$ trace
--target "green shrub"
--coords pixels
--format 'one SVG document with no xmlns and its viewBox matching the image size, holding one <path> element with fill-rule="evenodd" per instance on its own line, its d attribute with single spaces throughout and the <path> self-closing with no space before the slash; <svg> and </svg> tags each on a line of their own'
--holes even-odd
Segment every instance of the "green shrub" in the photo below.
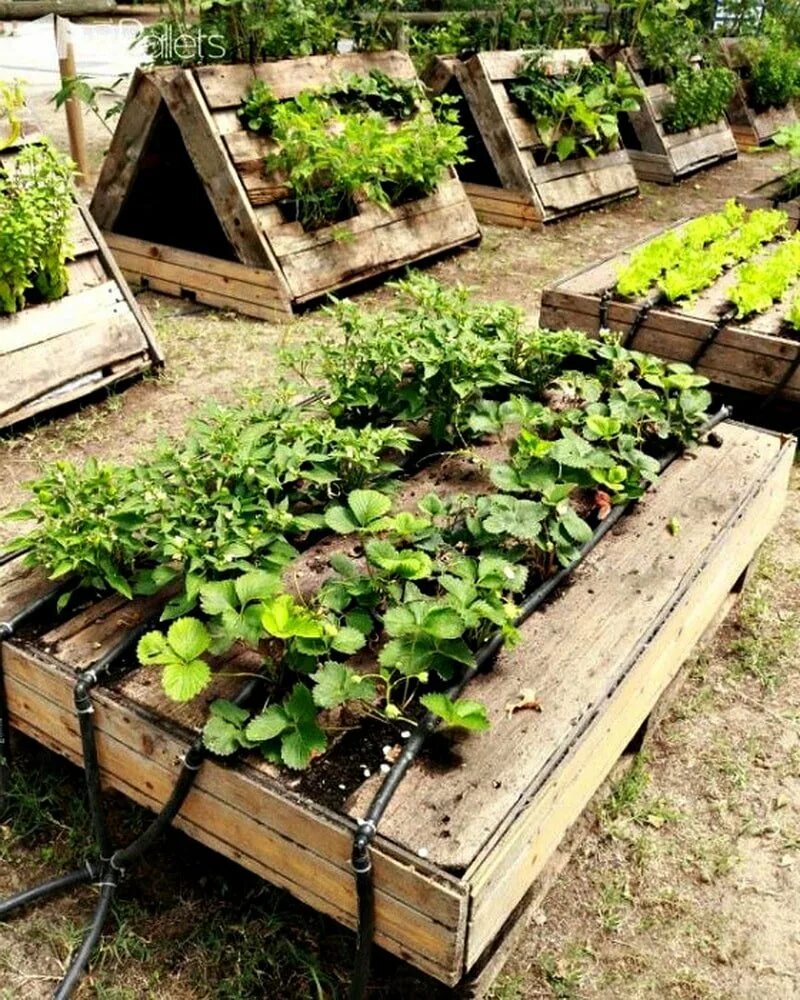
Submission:
<svg viewBox="0 0 800 1000">
<path fill-rule="evenodd" d="M 25 146 L 0 171 L 0 314 L 13 313 L 24 307 L 31 292 L 41 301 L 52 301 L 66 294 L 68 281 L 65 262 L 68 251 L 66 240 L 68 223 L 73 209 L 72 194 L 72 163 L 46 141 Z M 7 143 L 19 135 L 18 120 L 12 115 L 5 118 L 9 122 Z"/>
<path fill-rule="evenodd" d="M 373 74 L 366 78 L 353 77 L 326 90 L 302 92 L 296 99 L 277 103 L 267 87 L 258 81 L 245 96 L 240 114 L 252 129 L 272 135 L 279 149 L 265 159 L 265 170 L 280 173 L 295 200 L 297 217 L 306 229 L 315 229 L 353 214 L 357 200 L 367 200 L 386 208 L 410 199 L 430 195 L 438 185 L 446 168 L 465 161 L 466 142 L 456 115 L 447 101 L 438 101 L 436 115 L 428 103 L 418 100 L 412 115 L 409 103 L 417 88 Z M 370 107 L 385 106 L 402 117 L 392 119 Z"/>
<path fill-rule="evenodd" d="M 602 63 L 573 66 L 563 75 L 547 75 L 541 53 L 533 53 L 527 58 L 510 89 L 511 96 L 530 116 L 545 147 L 545 163 L 553 154 L 559 161 L 586 156 L 592 157 L 618 148 L 620 138 L 618 116 L 622 112 L 638 110 L 641 93 L 624 66 L 618 63 L 613 70 Z"/>
<path fill-rule="evenodd" d="M 690 67 L 679 71 L 670 86 L 671 100 L 664 114 L 664 127 L 668 133 L 676 133 L 715 122 L 722 118 L 734 92 L 735 77 L 732 71 L 724 67 L 706 66 L 702 67 Z"/>
<path fill-rule="evenodd" d="M 800 50 L 786 45 L 782 40 L 776 38 L 771 40 L 759 50 L 752 60 L 749 71 L 749 97 L 752 107 L 758 112 L 772 107 L 779 108 L 785 107 L 792 99 L 800 94 Z"/>
</svg>

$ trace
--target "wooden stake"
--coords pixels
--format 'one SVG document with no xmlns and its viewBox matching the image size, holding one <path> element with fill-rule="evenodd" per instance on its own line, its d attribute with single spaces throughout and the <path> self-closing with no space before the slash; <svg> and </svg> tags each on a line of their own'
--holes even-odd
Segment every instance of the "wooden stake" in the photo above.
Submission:
<svg viewBox="0 0 800 1000">
<path fill-rule="evenodd" d="M 90 175 L 81 105 L 80 101 L 72 95 L 64 103 L 65 108 L 71 156 L 77 166 L 76 183 L 84 188 L 90 184 Z M 62 86 L 77 77 L 74 48 L 71 38 L 70 22 L 55 14 L 54 21 L 56 45 Z"/>
</svg>

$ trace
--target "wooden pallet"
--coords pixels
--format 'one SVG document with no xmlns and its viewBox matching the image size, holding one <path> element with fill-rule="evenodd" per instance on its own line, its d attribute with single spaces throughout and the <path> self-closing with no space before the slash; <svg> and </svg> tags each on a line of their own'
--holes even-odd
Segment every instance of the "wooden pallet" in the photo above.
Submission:
<svg viewBox="0 0 800 1000">
<path fill-rule="evenodd" d="M 67 296 L 53 302 L 28 306 L 18 313 L 0 317 L 0 365 L 5 373 L 0 383 L 0 427 L 6 427 L 78 399 L 163 363 L 163 358 L 148 317 L 137 304 L 88 211 L 76 196 L 69 234 L 73 257 L 67 265 L 69 283 Z M 19 150 L 4 150 L 0 162 L 10 162 Z M 27 132 L 25 143 L 38 140 L 38 132 Z"/>
<path fill-rule="evenodd" d="M 724 327 L 699 361 L 698 370 L 717 385 L 765 396 L 775 394 L 782 402 L 800 403 L 800 341 L 782 333 L 784 302 L 745 323 L 734 322 Z M 713 329 L 726 304 L 725 293 L 735 280 L 737 267 L 722 275 L 717 283 L 685 307 L 666 305 L 651 309 L 629 345 L 672 361 L 690 362 Z M 614 286 L 618 273 L 633 252 L 659 234 L 653 234 L 624 251 L 576 271 L 543 290 L 540 320 L 541 326 L 552 329 L 574 328 L 590 333 L 600 332 L 603 293 Z M 607 305 L 605 328 L 628 334 L 643 303 L 612 300 Z M 683 220 L 668 228 L 676 228 L 687 221 Z"/>
<path fill-rule="evenodd" d="M 545 147 L 533 124 L 510 96 L 509 90 L 527 53 L 519 51 L 480 52 L 465 60 L 450 56 L 438 58 L 424 78 L 432 93 L 456 96 L 463 100 L 462 120 L 475 150 L 475 166 L 459 167 L 460 177 L 470 185 L 480 185 L 481 189 L 472 195 L 479 218 L 505 225 L 525 225 L 531 228 L 638 193 L 636 176 L 626 150 L 622 149 L 599 156 L 542 164 L 536 158 Z M 548 50 L 544 57 L 551 75 L 563 73 L 573 64 L 591 60 L 587 49 Z M 515 203 L 532 206 L 533 213 L 499 211 L 504 195 L 509 195 Z M 497 193 L 489 199 L 485 187 L 494 187 Z"/>
<path fill-rule="evenodd" d="M 671 99 L 669 88 L 663 83 L 647 84 L 643 75 L 646 70 L 646 65 L 637 51 L 627 48 L 612 54 L 606 50 L 604 54 L 609 63 L 622 62 L 644 94 L 640 111 L 626 113 L 635 144 L 627 141 L 629 157 L 639 179 L 667 184 L 674 183 L 698 171 L 737 157 L 737 145 L 728 123 L 724 117 L 719 121 L 673 134 L 667 133 L 664 127 L 664 113 Z"/>
<path fill-rule="evenodd" d="M 732 131 L 740 151 L 746 151 L 752 147 L 766 144 L 780 128 L 797 123 L 799 119 L 794 104 L 790 102 L 785 108 L 771 108 L 757 113 L 749 104 L 746 83 L 742 78 L 742 73 L 746 66 L 740 39 L 727 38 L 720 41 L 725 62 L 737 75 L 737 85 L 728 109 L 728 116 Z"/>
<path fill-rule="evenodd" d="M 485 961 L 507 922 L 710 623 L 780 514 L 794 452 L 794 441 L 733 423 L 721 427 L 721 447 L 703 445 L 668 468 L 658 485 L 602 542 L 566 589 L 524 625 L 520 644 L 500 654 L 494 670 L 471 684 L 469 694 L 486 702 L 493 725 L 489 733 L 469 735 L 453 745 L 450 759 L 422 760 L 413 767 L 388 810 L 375 845 L 377 943 L 440 981 L 454 986 Z M 182 830 L 351 928 L 357 907 L 349 861 L 352 832 L 381 776 L 368 777 L 338 810 L 324 805 L 266 762 L 253 758 L 228 766 L 207 762 L 176 822 Z M 56 625 L 44 625 L 36 638 L 5 643 L 1 651 L 12 725 L 76 762 L 80 744 L 71 695 L 76 670 L 86 667 L 157 607 L 152 597 L 132 604 L 114 595 Z M 203 707 L 168 704 L 151 669 L 138 669 L 97 697 L 95 717 L 104 782 L 153 809 L 166 800 L 177 774 L 176 765 L 205 714 Z M 0 567 L 0 621 L 50 584 L 18 561 Z M 506 711 L 524 687 L 533 688 L 542 711 Z M 408 500 L 424 485 L 413 479 L 402 487 Z M 474 466 L 464 462 L 464 481 L 476 489 Z M 215 697 L 236 681 L 216 679 Z M 677 517 L 682 530 L 671 534 L 667 525 Z"/>
<path fill-rule="evenodd" d="M 217 65 L 188 70 L 170 68 L 136 72 L 90 207 L 126 273 L 163 293 L 188 295 L 198 301 L 266 319 L 283 319 L 296 307 L 342 288 L 480 239 L 479 225 L 457 176 L 451 170 L 432 195 L 388 210 L 363 202 L 353 217 L 311 232 L 289 219 L 283 207 L 289 192 L 278 176 L 264 176 L 263 157 L 275 148 L 273 142 L 244 128 L 236 113 L 250 84 L 257 78 L 266 81 L 277 98 L 289 100 L 304 90 L 325 86 L 343 75 L 379 69 L 400 80 L 416 78 L 409 56 L 396 51 L 284 60 L 256 65 Z"/>
</svg>

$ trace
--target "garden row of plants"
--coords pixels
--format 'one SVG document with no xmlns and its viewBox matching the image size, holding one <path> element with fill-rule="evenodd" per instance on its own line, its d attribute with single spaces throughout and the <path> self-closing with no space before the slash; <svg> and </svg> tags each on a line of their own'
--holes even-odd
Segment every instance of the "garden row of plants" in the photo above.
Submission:
<svg viewBox="0 0 800 1000">
<path fill-rule="evenodd" d="M 724 272 L 738 265 L 734 281 L 725 291 L 725 301 L 733 307 L 737 318 L 749 319 L 765 312 L 782 299 L 800 278 L 800 233 L 789 234 L 787 214 L 780 209 L 756 209 L 749 213 L 739 204 L 731 199 L 720 212 L 703 215 L 676 229 L 669 229 L 634 252 L 617 276 L 616 291 L 622 297 L 635 300 L 647 298 L 652 302 L 689 303 L 700 293 L 714 284 Z M 784 311 L 784 321 L 794 330 L 800 329 L 800 291 L 791 298 Z"/>
<path fill-rule="evenodd" d="M 12 157 L 6 157 L 0 164 L 0 315 L 15 313 L 29 304 L 56 300 L 67 293 L 68 279 L 65 263 L 70 250 L 67 237 L 68 226 L 74 208 L 72 190 L 73 164 L 45 139 L 24 146 Z M 23 94 L 19 85 L 0 82 L 0 152 L 17 145 L 22 135 Z"/>
<path fill-rule="evenodd" d="M 277 149 L 264 160 L 264 172 L 284 182 L 291 194 L 296 217 L 309 230 L 355 215 L 357 200 L 365 200 L 388 208 L 432 194 L 449 168 L 466 161 L 466 141 L 449 98 L 440 98 L 432 106 L 419 83 L 396 80 L 375 69 L 365 76 L 352 74 L 327 87 L 304 91 L 294 99 L 279 101 L 265 82 L 256 80 L 243 97 L 239 115 L 249 130 L 274 139 Z"/>
<path fill-rule="evenodd" d="M 292 769 L 303 769 L 329 744 L 330 734 L 370 716 L 409 726 L 426 707 L 451 727 L 482 730 L 490 724 L 485 707 L 469 699 L 450 700 L 443 690 L 473 664 L 476 648 L 498 629 L 513 644 L 517 603 L 526 592 L 574 558 L 613 506 L 640 496 L 658 474 L 660 454 L 693 440 L 711 402 L 704 379 L 687 368 L 570 331 L 547 332 L 529 328 L 516 308 L 472 301 L 467 291 L 418 275 L 397 284 L 398 305 L 369 314 L 348 301 L 331 307 L 339 328 L 327 338 L 285 356 L 286 380 L 279 393 L 253 395 L 236 405 L 214 406 L 192 422 L 184 439 L 164 442 L 133 465 L 57 462 L 30 485 L 31 499 L 12 516 L 32 523 L 10 548 L 70 585 L 61 605 L 88 592 L 115 590 L 127 598 L 164 591 L 166 629 L 146 633 L 137 648 L 141 665 L 159 667 L 165 693 L 179 702 L 203 695 L 215 675 L 211 659 L 232 649 L 255 649 L 272 688 L 266 705 L 253 714 L 219 698 L 212 703 L 203 736 L 209 750 L 224 755 L 249 747 Z M 447 483 L 447 455 L 474 463 L 482 486 L 466 495 Z M 409 504 L 408 480 L 433 462 L 437 488 Z M 299 586 L 304 550 L 311 550 L 314 586 Z M 329 534 L 342 536 L 342 545 L 313 546 Z"/>
</svg>

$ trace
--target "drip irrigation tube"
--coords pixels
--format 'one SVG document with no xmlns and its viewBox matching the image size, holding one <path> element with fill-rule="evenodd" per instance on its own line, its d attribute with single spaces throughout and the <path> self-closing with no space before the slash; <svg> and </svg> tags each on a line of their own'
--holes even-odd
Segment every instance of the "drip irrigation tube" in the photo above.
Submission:
<svg viewBox="0 0 800 1000">
<path fill-rule="evenodd" d="M 659 295 L 655 298 L 650 298 L 644 302 L 637 312 L 629 329 L 622 341 L 622 346 L 626 348 L 631 347 L 637 334 L 647 318 L 652 308 L 657 304 Z"/>
<path fill-rule="evenodd" d="M 2 643 L 13 636 L 19 627 L 36 616 L 39 612 L 68 588 L 70 584 L 64 582 L 58 586 L 35 598 L 7 620 L 0 622 L 0 811 L 2 811 L 9 787 L 11 759 L 10 752 L 10 731 L 3 670 Z"/>
<path fill-rule="evenodd" d="M 378 825 L 403 778 L 419 754 L 428 738 L 438 727 L 440 720 L 431 713 L 427 713 L 410 737 L 373 798 L 363 819 L 357 824 L 352 845 L 351 864 L 356 887 L 358 924 L 356 950 L 350 989 L 350 1000 L 361 1000 L 365 996 L 370 974 L 370 966 L 375 927 L 375 885 L 370 848 L 377 834 Z M 600 524 L 589 541 L 585 543 L 574 560 L 536 588 L 523 602 L 514 625 L 519 628 L 536 610 L 574 571 L 636 501 L 615 507 Z M 476 653 L 474 663 L 446 693 L 451 698 L 457 698 L 476 675 L 487 667 L 504 645 L 503 633 L 497 632 Z M 700 435 L 707 434 L 720 423 L 730 417 L 730 409 L 724 406 L 700 428 Z M 663 472 L 683 451 L 674 450 L 660 462 L 659 473 Z"/>
<path fill-rule="evenodd" d="M 721 333 L 736 315 L 736 311 L 735 307 L 731 307 L 718 318 L 706 335 L 700 343 L 694 354 L 688 362 L 693 368 L 697 368 L 709 350 L 716 342 Z"/>
<path fill-rule="evenodd" d="M 609 286 L 602 291 L 599 301 L 598 326 L 598 333 L 604 329 L 607 328 L 609 306 L 616 286 Z"/>
</svg>

